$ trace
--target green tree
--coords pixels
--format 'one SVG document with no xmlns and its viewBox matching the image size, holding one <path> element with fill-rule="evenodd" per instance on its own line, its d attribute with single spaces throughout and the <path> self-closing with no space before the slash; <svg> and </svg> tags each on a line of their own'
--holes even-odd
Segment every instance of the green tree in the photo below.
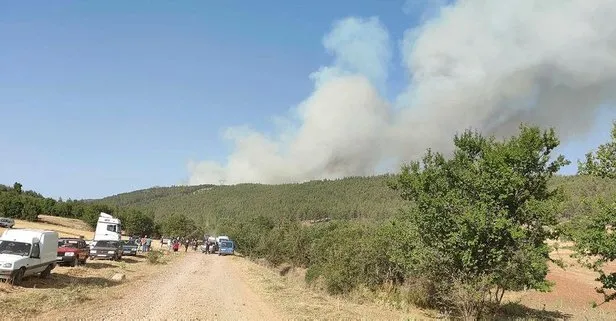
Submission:
<svg viewBox="0 0 616 321">
<path fill-rule="evenodd" d="M 585 161 L 578 161 L 578 175 L 587 175 L 612 179 L 616 178 L 616 122 L 613 122 L 613 126 L 611 132 L 611 141 L 601 145 L 597 148 L 596 152 L 590 152 L 585 155 Z"/>
<path fill-rule="evenodd" d="M 134 209 L 130 209 L 123 213 L 121 217 L 123 223 L 123 227 L 128 234 L 147 235 L 151 236 L 155 230 L 155 225 L 154 221 L 151 217 L 146 215 L 140 211 Z"/>
<path fill-rule="evenodd" d="M 536 127 L 521 126 L 519 135 L 500 141 L 469 130 L 454 137 L 455 150 L 451 159 L 447 159 L 441 154 L 428 150 L 421 162 L 417 161 L 403 167 L 401 175 L 392 185 L 404 199 L 413 201 L 408 217 L 413 233 L 417 238 L 412 258 L 418 261 L 407 264 L 419 274 L 425 275 L 435 283 L 439 294 L 435 301 L 442 304 L 457 305 L 455 294 L 460 288 L 476 292 L 463 300 L 465 305 L 474 304 L 472 309 L 477 316 L 483 309 L 483 302 L 500 303 L 505 290 L 518 290 L 524 288 L 546 289 L 547 262 L 549 250 L 545 242 L 551 235 L 550 228 L 556 224 L 555 212 L 561 199 L 559 191 L 548 189 L 548 180 L 569 162 L 562 156 L 553 157 L 552 152 L 560 144 L 554 130 L 542 131 Z"/>
<path fill-rule="evenodd" d="M 164 218 L 161 224 L 161 232 L 165 235 L 170 236 L 174 236 L 185 237 L 192 234 L 197 230 L 197 226 L 195 225 L 194 221 L 181 214 L 173 214 L 175 215 L 170 215 Z"/>
<path fill-rule="evenodd" d="M 16 193 L 21 194 L 22 192 L 22 184 L 21 184 L 17 182 L 15 182 L 13 186 L 13 189 Z"/>
<path fill-rule="evenodd" d="M 599 274 L 597 281 L 602 282 L 602 288 L 597 290 L 604 295 L 604 301 L 610 301 L 616 298 L 616 292 L 609 293 L 605 290 L 616 290 L 616 272 L 610 273 L 605 272 L 603 268 L 604 263 L 616 260 L 616 234 L 613 230 L 616 226 L 616 202 L 611 198 L 600 198 L 594 202 L 590 201 L 591 209 L 583 216 L 579 216 L 571 223 L 573 227 L 569 230 L 574 241 L 578 255 L 581 261 L 585 263 Z M 598 146 L 596 153 L 588 152 L 585 161 L 578 161 L 578 174 L 606 178 L 612 180 L 616 177 L 616 122 L 614 122 L 611 132 L 611 141 Z"/>
</svg>

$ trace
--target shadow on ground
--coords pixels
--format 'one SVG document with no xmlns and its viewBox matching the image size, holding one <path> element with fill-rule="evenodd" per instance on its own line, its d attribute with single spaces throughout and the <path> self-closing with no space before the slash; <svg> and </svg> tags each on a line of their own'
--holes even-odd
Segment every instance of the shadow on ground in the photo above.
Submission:
<svg viewBox="0 0 616 321">
<path fill-rule="evenodd" d="M 539 309 L 534 309 L 523 305 L 519 303 L 510 302 L 510 303 L 505 304 L 501 307 L 499 312 L 496 316 L 498 320 L 518 320 L 522 319 L 526 320 L 530 319 L 535 320 L 570 320 L 572 317 L 572 315 L 558 311 L 551 311 Z"/>
<path fill-rule="evenodd" d="M 36 276 L 26 277 L 19 286 L 26 288 L 53 289 L 61 289 L 73 286 L 88 286 L 111 287 L 120 284 L 120 282 L 101 277 L 85 277 L 73 276 L 65 274 L 52 274 L 49 278 L 44 279 Z"/>
<path fill-rule="evenodd" d="M 83 266 L 89 269 L 100 269 L 113 268 L 117 266 L 103 261 L 89 261 L 84 265 Z"/>
<path fill-rule="evenodd" d="M 130 257 L 123 256 L 121 260 L 121 262 L 124 262 L 130 264 L 139 263 L 140 261 L 134 258 Z"/>
</svg>

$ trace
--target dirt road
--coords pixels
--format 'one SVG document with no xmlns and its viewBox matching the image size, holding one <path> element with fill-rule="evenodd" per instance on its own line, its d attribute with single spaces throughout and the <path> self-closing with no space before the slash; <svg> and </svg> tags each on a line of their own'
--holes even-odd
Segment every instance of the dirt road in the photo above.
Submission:
<svg viewBox="0 0 616 321">
<path fill-rule="evenodd" d="M 158 277 L 150 280 L 141 286 L 135 288 L 123 295 L 123 299 L 106 302 L 88 313 L 94 318 L 109 320 L 196 320 L 275 320 L 286 319 L 274 311 L 266 304 L 245 284 L 233 265 L 229 264 L 228 257 L 222 257 L 197 253 L 188 253 L 185 258 L 181 260 L 181 264 L 174 264 L 175 269 L 169 269 Z"/>
</svg>

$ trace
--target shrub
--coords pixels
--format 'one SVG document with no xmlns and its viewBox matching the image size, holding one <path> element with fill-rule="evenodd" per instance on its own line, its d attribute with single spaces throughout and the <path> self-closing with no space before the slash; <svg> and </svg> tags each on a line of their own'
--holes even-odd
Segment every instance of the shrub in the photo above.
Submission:
<svg viewBox="0 0 616 321">
<path fill-rule="evenodd" d="M 149 264 L 159 264 L 163 263 L 162 260 L 162 259 L 164 255 L 162 251 L 158 250 L 153 250 L 148 252 L 147 251 L 146 258 Z"/>
</svg>

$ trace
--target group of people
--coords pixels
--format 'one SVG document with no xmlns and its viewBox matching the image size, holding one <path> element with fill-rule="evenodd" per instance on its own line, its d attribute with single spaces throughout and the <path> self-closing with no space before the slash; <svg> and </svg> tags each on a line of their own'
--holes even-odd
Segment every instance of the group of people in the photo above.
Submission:
<svg viewBox="0 0 616 321">
<path fill-rule="evenodd" d="M 146 235 L 142 237 L 135 237 L 131 236 L 129 239 L 129 242 L 134 243 L 136 244 L 138 248 L 136 251 L 146 253 L 144 252 L 149 252 L 151 249 L 152 238 L 148 237 L 148 235 Z"/>
<path fill-rule="evenodd" d="M 196 252 L 198 247 L 198 242 L 196 239 L 182 238 L 178 237 L 174 237 L 170 239 L 169 240 L 167 244 L 168 248 L 168 249 L 173 251 L 174 252 L 180 251 L 179 250 L 182 245 L 183 245 L 186 253 L 191 245 Z M 161 238 L 161 248 L 163 248 L 165 243 L 163 238 Z"/>
<path fill-rule="evenodd" d="M 205 248 L 205 253 L 213 253 L 218 250 L 218 244 L 215 242 L 213 242 L 208 239 L 209 240 L 206 240 L 204 244 Z"/>
<path fill-rule="evenodd" d="M 201 241 L 193 238 L 179 237 L 174 237 L 168 238 L 160 237 L 161 250 L 166 246 L 169 251 L 178 252 L 183 245 L 186 253 L 191 246 L 194 251 L 198 251 L 199 244 L 202 242 L 205 248 L 205 252 L 208 253 L 215 252 L 218 246 L 217 243 L 206 238 L 204 241 Z M 151 251 L 152 242 L 152 238 L 146 235 L 142 237 L 134 236 L 129 237 L 129 242 L 134 243 L 138 246 L 138 252 L 145 253 Z M 165 240 L 169 240 L 166 243 Z"/>
</svg>

